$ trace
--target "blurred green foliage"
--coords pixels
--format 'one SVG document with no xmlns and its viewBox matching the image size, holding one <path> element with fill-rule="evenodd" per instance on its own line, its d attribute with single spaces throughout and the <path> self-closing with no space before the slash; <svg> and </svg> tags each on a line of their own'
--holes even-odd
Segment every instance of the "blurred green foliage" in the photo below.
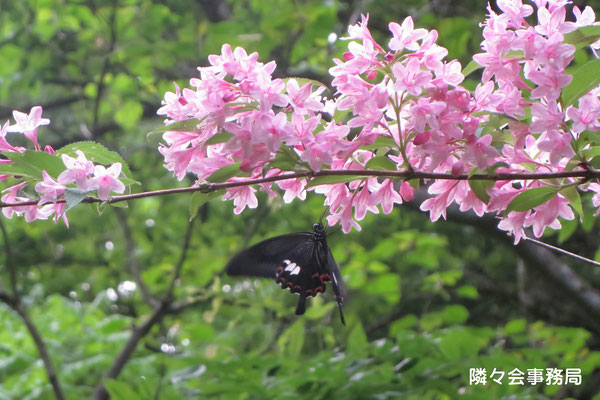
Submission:
<svg viewBox="0 0 600 400">
<path fill-rule="evenodd" d="M 333 233 L 328 240 L 348 287 L 347 327 L 341 326 L 330 292 L 311 300 L 305 317 L 293 316 L 296 298 L 269 281 L 230 279 L 221 272 L 229 257 L 247 245 L 281 233 L 308 230 L 323 211 L 322 198 L 309 192 L 308 200 L 287 205 L 263 195 L 259 208 L 234 217 L 231 204 L 214 200 L 201 208 L 175 294 L 176 299 L 197 299 L 195 306 L 165 317 L 140 343 L 119 377 L 105 383 L 112 399 L 156 398 L 275 399 L 501 399 L 576 398 L 581 391 L 600 399 L 593 386 L 600 364 L 598 333 L 578 318 L 562 319 L 525 310 L 519 299 L 516 272 L 517 258 L 510 247 L 466 225 L 429 222 L 426 216 L 403 207 L 387 216 L 370 214 L 362 223 L 363 231 L 349 234 Z M 163 167 L 155 137 L 146 140 L 145 133 L 161 126 L 161 119 L 154 116 L 164 92 L 173 89 L 173 80 L 183 86 L 224 42 L 260 52 L 261 60 L 277 59 L 280 76 L 303 76 L 325 81 L 332 57 L 340 57 L 346 42 L 328 42 L 330 32 L 343 37 L 347 24 L 368 11 L 374 35 L 383 43 L 387 41 L 387 24 L 413 14 L 418 26 L 439 29 L 440 43 L 465 65 L 478 48 L 481 37 L 478 25 L 486 13 L 482 1 L 445 2 L 235 0 L 224 2 L 199 1 L 101 0 L 78 2 L 54 0 L 0 0 L 0 117 L 5 121 L 14 107 L 26 112 L 31 105 L 43 105 L 52 125 L 40 129 L 39 139 L 58 148 L 75 140 L 92 139 L 119 153 L 128 163 L 140 191 L 191 185 L 192 180 L 176 181 Z M 119 214 L 108 208 L 99 216 L 95 206 L 80 205 L 69 211 L 70 230 L 61 223 L 4 220 L 17 271 L 18 289 L 49 349 L 68 399 L 89 398 L 136 325 L 153 311 L 141 298 L 139 287 L 131 293 L 124 282 L 132 282 L 129 257 L 133 256 L 152 295 L 166 293 L 174 267 L 180 256 L 189 213 L 190 194 L 134 200 Z M 17 315 L 3 303 L 0 307 L 0 399 L 42 399 L 54 397 L 32 339 Z M 582 368 L 583 386 L 469 385 L 469 367 L 509 371 L 515 368 Z M 576 234 L 584 254 L 597 243 L 573 226 L 563 241 Z M 546 305 L 566 314 L 580 307 L 566 300 Z M 122 223 L 130 227 L 135 250 L 127 255 Z M 4 288 L 10 283 L 5 257 L 0 257 L 0 278 Z"/>
</svg>

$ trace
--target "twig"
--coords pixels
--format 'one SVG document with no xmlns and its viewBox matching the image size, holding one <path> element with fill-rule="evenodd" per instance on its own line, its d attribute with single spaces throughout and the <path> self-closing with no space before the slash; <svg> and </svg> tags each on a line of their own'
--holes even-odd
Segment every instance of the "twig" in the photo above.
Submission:
<svg viewBox="0 0 600 400">
<path fill-rule="evenodd" d="M 141 273 L 139 264 L 135 256 L 135 248 L 130 227 L 129 226 L 125 213 L 119 208 L 114 208 L 119 223 L 123 232 L 123 235 L 127 260 L 129 269 L 139 289 L 143 300 L 155 309 L 159 307 L 160 303 L 157 299 L 153 297 L 143 279 Z"/>
<path fill-rule="evenodd" d="M 506 173 L 463 175 L 455 176 L 449 174 L 414 171 L 364 170 L 333 170 L 326 169 L 318 171 L 293 172 L 262 178 L 249 179 L 241 181 L 217 183 L 204 183 L 196 186 L 166 189 L 123 195 L 113 196 L 106 201 L 95 197 L 87 197 L 81 202 L 86 203 L 96 203 L 103 202 L 111 204 L 141 198 L 191 192 L 197 192 L 208 193 L 224 189 L 239 187 L 299 178 L 314 178 L 326 176 L 352 176 L 363 177 L 367 176 L 402 179 L 406 181 L 416 179 L 463 180 L 481 180 L 502 181 L 525 180 L 537 180 L 567 178 L 583 178 L 587 180 L 600 178 L 600 170 L 592 169 L 544 173 Z M 21 206 L 38 205 L 38 200 L 13 203 L 0 203 L 0 208 Z M 57 199 L 57 203 L 65 203 L 65 199 Z"/>
<path fill-rule="evenodd" d="M 171 303 L 173 296 L 174 288 L 176 284 L 179 279 L 183 265 L 187 256 L 187 251 L 188 251 L 192 235 L 195 218 L 188 222 L 184 238 L 184 242 L 179 260 L 175 266 L 173 271 L 173 275 L 171 281 L 164 298 L 162 302 L 167 302 Z"/>
<path fill-rule="evenodd" d="M 581 256 L 563 249 L 543 242 L 523 235 L 522 239 L 526 240 L 541 246 L 557 252 L 590 264 L 600 267 L 600 262 Z"/>
</svg>

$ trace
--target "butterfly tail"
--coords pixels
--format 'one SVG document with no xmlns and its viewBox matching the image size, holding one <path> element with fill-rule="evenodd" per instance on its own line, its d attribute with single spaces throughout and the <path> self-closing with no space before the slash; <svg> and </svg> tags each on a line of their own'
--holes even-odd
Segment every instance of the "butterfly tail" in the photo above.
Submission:
<svg viewBox="0 0 600 400">
<path fill-rule="evenodd" d="M 306 299 L 307 297 L 305 292 L 301 292 L 300 295 L 297 307 L 295 313 L 297 315 L 302 315 L 305 313 L 306 305 Z"/>
</svg>

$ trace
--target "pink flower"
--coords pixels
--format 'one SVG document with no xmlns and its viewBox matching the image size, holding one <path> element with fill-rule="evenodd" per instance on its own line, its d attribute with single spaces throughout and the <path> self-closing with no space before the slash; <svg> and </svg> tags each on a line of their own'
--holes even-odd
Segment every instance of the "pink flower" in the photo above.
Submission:
<svg viewBox="0 0 600 400">
<path fill-rule="evenodd" d="M 89 189 L 97 189 L 99 198 L 106 201 L 109 198 L 110 192 L 121 193 L 125 192 L 125 185 L 118 179 L 121 172 L 122 165 L 118 161 L 109 167 L 108 169 L 101 165 L 96 165 L 94 168 L 94 176 L 89 180 Z"/>
<path fill-rule="evenodd" d="M 357 39 L 369 43 L 380 52 L 384 52 L 383 48 L 374 40 L 367 26 L 368 24 L 369 15 L 365 15 L 361 14 L 361 22 L 354 25 L 349 26 L 348 31 L 350 37 L 341 39 Z"/>
<path fill-rule="evenodd" d="M 549 227 L 553 229 L 561 229 L 561 224 L 557 217 L 561 217 L 567 220 L 572 220 L 574 216 L 573 210 L 569 207 L 568 200 L 558 195 L 539 206 L 535 207 L 534 211 L 525 220 L 524 227 L 533 226 L 533 232 L 536 237 L 541 237 L 546 227 Z"/>
<path fill-rule="evenodd" d="M 397 63 L 393 65 L 392 70 L 396 80 L 394 87 L 396 90 L 401 92 L 406 91 L 414 96 L 418 96 L 422 92 L 422 87 L 431 81 L 432 77 L 431 71 L 421 70 L 421 65 L 418 59 L 412 57 L 405 66 L 401 63 Z"/>
<path fill-rule="evenodd" d="M 400 52 L 405 48 L 410 51 L 415 51 L 419 49 L 418 40 L 422 40 L 427 34 L 427 30 L 421 28 L 415 30 L 412 17 L 408 16 L 403 22 L 401 26 L 393 21 L 389 25 L 389 30 L 392 32 L 393 36 L 389 43 L 389 48 L 394 51 Z"/>
<path fill-rule="evenodd" d="M 323 108 L 323 104 L 321 102 L 320 94 L 325 90 L 325 86 L 320 86 L 316 91 L 312 92 L 312 83 L 308 82 L 300 88 L 296 79 L 290 79 L 286 85 L 290 103 L 293 107 L 295 112 L 304 115 L 319 111 Z"/>
<path fill-rule="evenodd" d="M 393 209 L 394 204 L 402 204 L 403 200 L 401 195 L 395 190 L 394 186 L 394 182 L 390 179 L 385 179 L 373 192 L 368 200 L 371 205 L 381 205 L 384 214 L 389 214 Z M 356 219 L 360 220 L 359 218 Z"/>
<path fill-rule="evenodd" d="M 233 199 L 235 208 L 234 212 L 236 215 L 241 213 L 246 207 L 251 208 L 256 208 L 258 204 L 258 201 L 255 195 L 256 189 L 249 186 L 241 186 L 239 187 L 228 188 L 225 194 L 222 198 L 222 200 L 228 200 Z M 230 181 L 236 181 L 234 178 Z"/>
<path fill-rule="evenodd" d="M 578 103 L 579 107 L 577 108 L 572 106 L 567 109 L 566 114 L 568 118 L 574 122 L 572 128 L 573 132 L 580 133 L 586 130 L 590 130 L 595 131 L 600 130 L 600 98 L 589 93 L 580 98 Z"/>
<path fill-rule="evenodd" d="M 290 203 L 293 199 L 298 198 L 301 200 L 306 200 L 306 192 L 304 188 L 306 185 L 306 179 L 287 179 L 289 180 L 278 181 L 277 184 L 281 189 L 285 191 L 283 198 L 285 203 Z"/>
<path fill-rule="evenodd" d="M 6 207 L 2 208 L 2 213 L 9 219 L 16 213 L 18 217 L 24 215 L 27 222 L 31 222 L 37 218 L 37 204 L 22 206 Z M 30 199 L 18 195 L 18 192 L 29 182 L 23 182 L 3 190 L 2 193 L 7 193 L 0 198 L 3 203 L 18 203 L 30 201 Z"/>
<path fill-rule="evenodd" d="M 42 194 L 38 204 L 41 205 L 48 203 L 56 203 L 58 196 L 63 194 L 65 190 L 65 186 L 61 185 L 49 176 L 47 172 L 44 170 L 42 171 L 43 177 L 43 182 L 38 182 L 35 186 L 35 191 Z"/>
<path fill-rule="evenodd" d="M 348 233 L 354 227 L 358 231 L 362 230 L 360 226 L 352 217 L 352 206 L 351 202 L 347 202 L 342 208 L 339 212 L 333 213 L 327 217 L 327 221 L 329 226 L 333 226 L 339 222 L 341 222 L 343 232 Z"/>
<path fill-rule="evenodd" d="M 8 129 L 9 132 L 18 132 L 22 133 L 30 140 L 34 143 L 36 151 L 41 149 L 37 141 L 37 127 L 50 124 L 50 120 L 45 118 L 41 118 L 42 112 L 42 107 L 38 106 L 34 106 L 30 111 L 29 115 L 16 110 L 13 111 L 13 116 L 16 122 L 16 125 L 11 125 Z"/>
<path fill-rule="evenodd" d="M 509 213 L 508 212 L 508 216 L 503 218 L 498 225 L 499 229 L 506 231 L 514 236 L 514 244 L 518 243 L 523 235 L 523 226 L 527 217 L 530 213 L 530 211 L 524 212 L 517 212 L 513 211 Z"/>
<path fill-rule="evenodd" d="M 6 139 L 6 134 L 8 131 L 10 122 L 8 120 L 0 129 L 0 151 L 17 152 L 23 152 L 27 149 L 20 147 L 15 147 L 10 144 Z"/>
<path fill-rule="evenodd" d="M 74 158 L 64 154 L 61 157 L 65 166 L 68 169 L 64 171 L 58 176 L 58 183 L 64 186 L 75 182 L 78 188 L 82 190 L 88 190 L 89 186 L 89 177 L 94 171 L 94 166 L 92 162 L 87 160 L 85 154 L 80 150 L 76 150 L 77 158 Z"/>
</svg>

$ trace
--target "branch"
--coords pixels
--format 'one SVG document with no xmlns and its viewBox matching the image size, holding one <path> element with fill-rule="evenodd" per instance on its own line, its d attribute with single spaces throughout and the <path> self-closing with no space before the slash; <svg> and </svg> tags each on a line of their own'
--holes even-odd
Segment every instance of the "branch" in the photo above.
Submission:
<svg viewBox="0 0 600 400">
<path fill-rule="evenodd" d="M 128 361 L 139 343 L 150 331 L 155 324 L 160 323 L 166 314 L 178 312 L 187 307 L 175 308 L 171 306 L 178 303 L 173 303 L 173 292 L 176 282 L 179 278 L 181 270 L 185 260 L 191 239 L 192 235 L 193 220 L 188 223 L 180 258 L 173 269 L 173 275 L 167 291 L 165 295 L 148 319 L 138 326 L 134 326 L 133 331 L 131 335 L 118 355 L 113 362 L 109 370 L 100 384 L 96 387 L 93 397 L 94 400 L 105 400 L 110 397 L 104 385 L 104 380 L 117 378 Z"/>
<path fill-rule="evenodd" d="M 175 266 L 173 271 L 173 275 L 169 286 L 163 300 L 163 303 L 167 302 L 170 304 L 172 301 L 174 288 L 176 284 L 179 279 L 182 268 L 186 258 L 190 243 L 192 235 L 195 218 L 188 222 L 186 232 L 184 238 L 184 242 L 179 260 Z"/>
<path fill-rule="evenodd" d="M 366 170 L 334 170 L 326 169 L 318 171 L 292 172 L 270 177 L 249 179 L 241 181 L 217 183 L 203 183 L 196 186 L 166 189 L 123 195 L 112 196 L 107 201 L 94 197 L 87 197 L 81 202 L 86 203 L 93 203 L 104 202 L 110 204 L 141 198 L 191 192 L 197 192 L 208 193 L 224 189 L 274 182 L 290 179 L 307 178 L 314 178 L 328 176 L 353 176 L 362 177 L 366 176 L 401 179 L 406 181 L 416 179 L 463 180 L 473 181 L 478 180 L 504 181 L 523 180 L 537 180 L 567 178 L 581 178 L 586 181 L 600 178 L 600 170 L 591 169 L 543 173 L 505 173 L 462 175 L 454 176 L 450 174 L 412 171 Z M 12 203 L 0 203 L 0 208 L 34 205 L 38 205 L 38 200 L 24 202 Z M 57 199 L 57 203 L 65 203 L 65 199 Z"/>
<path fill-rule="evenodd" d="M 151 329 L 156 323 L 160 322 L 169 309 L 169 305 L 165 302 L 161 302 L 160 307 L 154 310 L 150 317 L 140 325 L 133 328 L 133 332 L 114 361 L 105 377 L 103 382 L 96 387 L 93 397 L 94 400 L 104 400 L 109 398 L 109 395 L 104 385 L 104 380 L 117 378 L 123 368 L 130 358 L 133 352 L 141 339 L 147 335 Z"/>
<path fill-rule="evenodd" d="M 499 242 L 515 250 L 518 256 L 522 257 L 527 263 L 527 268 L 534 268 L 540 271 L 544 277 L 548 277 L 568 292 L 570 296 L 586 307 L 589 313 L 593 316 L 592 321 L 600 320 L 600 291 L 596 290 L 572 269 L 555 256 L 553 252 L 534 243 L 524 240 L 515 246 L 512 237 L 497 229 L 497 220 L 490 215 L 478 217 L 471 213 L 458 212 L 458 206 L 449 207 L 447 216 L 449 221 L 467 224 L 472 226 L 494 238 Z M 413 201 L 406 203 L 409 207 L 418 210 L 422 199 L 416 197 Z M 600 330 L 600 325 L 596 325 Z"/>
<path fill-rule="evenodd" d="M 126 257 L 127 257 L 129 270 L 140 290 L 142 299 L 154 309 L 159 307 L 160 303 L 157 299 L 153 297 L 143 279 L 141 274 L 139 265 L 134 255 L 135 253 L 135 249 L 134 242 L 132 238 L 132 234 L 125 213 L 119 208 L 115 208 L 115 212 L 119 223 L 123 232 L 123 236 L 124 240 Z"/>
</svg>

